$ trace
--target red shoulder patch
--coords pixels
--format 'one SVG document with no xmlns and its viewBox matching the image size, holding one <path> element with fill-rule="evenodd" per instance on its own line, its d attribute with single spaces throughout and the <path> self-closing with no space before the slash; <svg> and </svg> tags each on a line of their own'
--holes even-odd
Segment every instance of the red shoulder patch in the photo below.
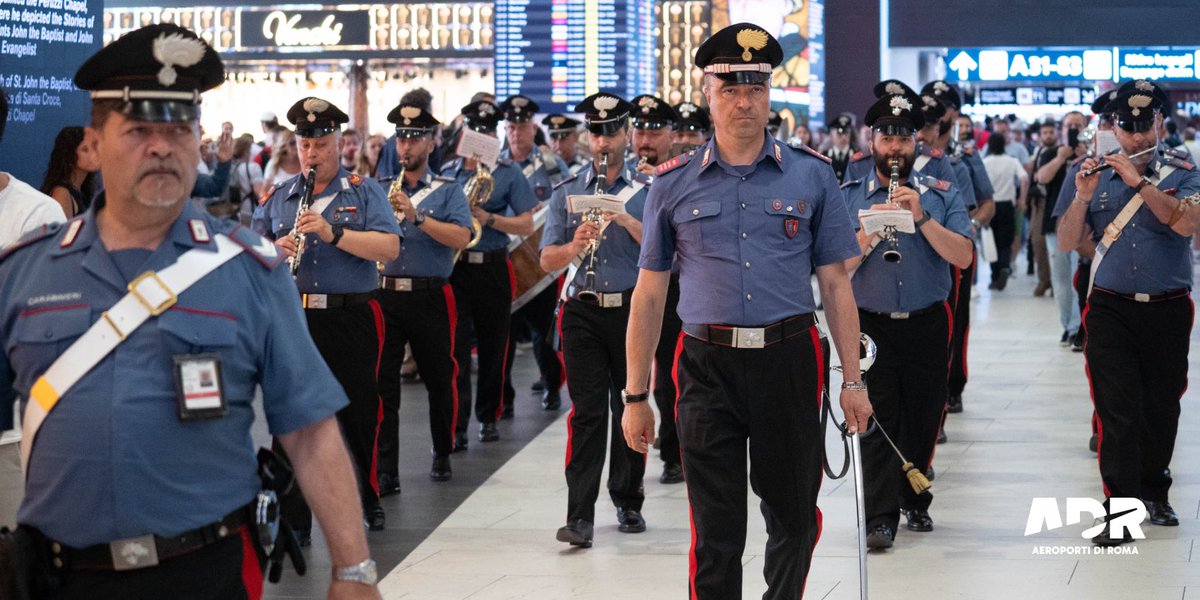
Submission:
<svg viewBox="0 0 1200 600">
<path fill-rule="evenodd" d="M 830 165 L 832 163 L 831 159 L 812 148 L 806 145 L 799 145 L 798 148 Z"/>
<path fill-rule="evenodd" d="M 951 186 L 950 182 L 945 180 L 940 180 L 936 180 L 934 187 L 941 191 L 949 191 Z"/>
<path fill-rule="evenodd" d="M 932 148 L 929 148 L 928 155 L 934 158 L 941 158 L 944 156 L 944 152 L 940 150 Z"/>
<path fill-rule="evenodd" d="M 850 161 L 857 161 L 862 159 L 868 156 L 863 151 L 856 151 L 851 157 Z"/>
<path fill-rule="evenodd" d="M 358 174 L 351 173 L 348 178 L 349 181 L 352 185 L 357 186 L 361 184 L 363 180 L 361 176 L 357 175 Z"/>
<path fill-rule="evenodd" d="M 655 169 L 655 176 L 660 176 L 677 168 L 685 164 L 690 160 L 692 153 L 686 153 L 674 157 L 657 166 Z"/>
<path fill-rule="evenodd" d="M 263 193 L 261 197 L 259 198 L 258 203 L 260 206 L 265 204 L 269 199 L 274 192 L 274 188 L 271 188 Z"/>
</svg>

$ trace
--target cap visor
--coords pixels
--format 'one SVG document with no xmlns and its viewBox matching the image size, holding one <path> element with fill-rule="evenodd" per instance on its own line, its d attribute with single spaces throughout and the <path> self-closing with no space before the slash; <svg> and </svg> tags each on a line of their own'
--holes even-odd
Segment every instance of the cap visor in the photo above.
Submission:
<svg viewBox="0 0 1200 600">
<path fill-rule="evenodd" d="M 601 135 L 610 135 L 622 129 L 625 123 L 624 119 L 617 119 L 612 121 L 597 124 L 589 123 L 587 125 L 588 131 L 594 134 Z"/>
<path fill-rule="evenodd" d="M 915 134 L 917 130 L 914 123 L 907 120 L 901 120 L 889 119 L 877 121 L 872 127 L 872 130 L 886 135 L 902 135 L 906 136 Z"/>
<path fill-rule="evenodd" d="M 768 82 L 772 74 L 753 71 L 740 71 L 730 73 L 714 74 L 714 76 L 724 81 L 737 84 L 759 84 Z"/>
<path fill-rule="evenodd" d="M 632 122 L 632 127 L 636 129 L 651 130 L 655 130 L 670 126 L 670 123 L 662 120 L 648 120 L 634 119 Z"/>
<path fill-rule="evenodd" d="M 302 125 L 297 124 L 295 134 L 300 137 L 309 138 L 320 138 L 340 130 L 337 125 L 326 125 L 310 126 L 306 127 Z"/>
<path fill-rule="evenodd" d="M 403 139 L 414 139 L 424 137 L 431 134 L 433 130 L 406 128 L 397 128 L 395 132 L 396 137 Z"/>
<path fill-rule="evenodd" d="M 1148 131 L 1152 129 L 1154 125 L 1154 119 L 1135 119 L 1131 117 L 1117 114 L 1116 124 L 1124 131 L 1132 133 L 1138 133 Z"/>
<path fill-rule="evenodd" d="M 187 122 L 198 121 L 200 116 L 200 105 L 184 102 L 165 100 L 141 99 L 139 100 L 131 100 L 125 103 L 121 112 L 128 118 L 139 121 L 158 122 Z"/>
</svg>

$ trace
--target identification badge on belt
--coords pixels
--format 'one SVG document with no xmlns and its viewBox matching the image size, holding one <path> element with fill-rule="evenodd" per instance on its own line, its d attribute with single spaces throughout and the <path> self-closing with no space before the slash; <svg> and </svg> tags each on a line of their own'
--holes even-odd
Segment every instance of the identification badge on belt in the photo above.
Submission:
<svg viewBox="0 0 1200 600">
<path fill-rule="evenodd" d="M 193 421 L 219 418 L 225 415 L 227 407 L 221 386 L 220 355 L 215 353 L 188 355 L 177 355 L 173 357 L 175 365 L 175 379 L 177 388 L 179 417 L 182 421 Z"/>
</svg>

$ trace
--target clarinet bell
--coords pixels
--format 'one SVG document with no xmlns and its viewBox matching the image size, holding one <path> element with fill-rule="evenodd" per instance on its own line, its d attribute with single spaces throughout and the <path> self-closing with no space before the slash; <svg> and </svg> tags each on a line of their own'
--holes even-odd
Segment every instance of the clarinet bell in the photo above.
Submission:
<svg viewBox="0 0 1200 600">
<path fill-rule="evenodd" d="M 896 247 L 890 247 L 883 252 L 883 258 L 885 262 L 892 263 L 897 263 L 901 261 L 902 256 L 900 252 Z"/>
<path fill-rule="evenodd" d="M 592 304 L 599 304 L 600 299 L 599 295 L 595 290 L 595 272 L 590 270 L 585 273 L 584 289 L 578 291 L 576 295 L 579 299 Z"/>
</svg>

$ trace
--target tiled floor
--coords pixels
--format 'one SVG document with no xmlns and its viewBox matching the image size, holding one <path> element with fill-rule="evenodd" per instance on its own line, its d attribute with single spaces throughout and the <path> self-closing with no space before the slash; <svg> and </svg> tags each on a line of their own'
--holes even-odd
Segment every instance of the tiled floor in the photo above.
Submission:
<svg viewBox="0 0 1200 600">
<path fill-rule="evenodd" d="M 1095 457 L 1087 448 L 1091 410 L 1082 356 L 1058 346 L 1060 331 L 1053 299 L 1031 297 L 1032 279 L 1021 274 L 1001 294 L 982 290 L 972 305 L 970 372 L 964 413 L 948 418 L 949 443 L 937 448 L 933 533 L 917 534 L 901 529 L 894 550 L 869 557 L 871 596 L 877 599 L 918 600 L 1200 599 L 1200 460 L 1200 403 L 1194 390 L 1186 394 L 1174 463 L 1172 500 L 1183 521 L 1178 529 L 1145 525 L 1147 539 L 1136 543 L 1137 556 L 1091 555 L 1091 544 L 1080 537 L 1084 523 L 1028 537 L 1022 535 L 1033 497 L 1101 496 Z M 455 481 L 435 485 L 423 477 L 428 464 L 423 386 L 406 385 L 402 428 L 405 492 L 401 498 L 388 498 L 389 529 L 369 536 L 373 551 L 387 573 L 381 585 L 385 598 L 410 600 L 595 599 L 685 599 L 689 536 L 685 488 L 658 484 L 661 461 L 652 455 L 646 479 L 648 532 L 636 535 L 621 534 L 604 493 L 598 506 L 595 547 L 575 551 L 553 540 L 565 514 L 566 492 L 562 471 L 566 409 L 556 415 L 542 413 L 524 390 L 535 373 L 527 354 L 517 361 L 515 374 L 522 397 L 516 420 L 501 426 L 506 440 L 486 447 L 474 442 L 466 455 L 455 455 Z M 806 598 L 837 600 L 859 598 L 853 488 L 850 482 L 825 480 L 820 506 L 825 524 L 808 583 Z M 311 575 L 267 588 L 269 598 L 324 598 L 328 561 L 318 537 L 310 555 Z M 766 590 L 761 577 L 764 534 L 754 498 L 749 498 L 751 521 L 744 562 L 744 598 L 756 598 Z M 20 493 L 14 445 L 0 447 L 0 523 L 9 523 Z M 1034 555 L 1039 546 L 1085 548 L 1089 554 Z M 836 464 L 841 448 L 827 440 Z"/>
<path fill-rule="evenodd" d="M 1161 599 L 1200 598 L 1200 519 L 1200 404 L 1194 391 L 1186 395 L 1173 468 L 1172 500 L 1183 521 L 1178 529 L 1144 525 L 1147 539 L 1136 543 L 1137 556 L 1091 555 L 1091 544 L 1080 536 L 1084 523 L 1027 537 L 1023 533 L 1033 497 L 1102 496 L 1094 454 L 1087 450 L 1091 409 L 1082 355 L 1057 346 L 1061 332 L 1053 299 L 1032 297 L 1032 279 L 1021 275 L 1003 292 L 981 291 L 972 306 L 969 384 L 963 414 L 951 415 L 946 428 L 950 442 L 937 448 L 932 514 L 937 524 L 933 533 L 917 534 L 901 529 L 894 550 L 868 558 L 871 596 L 888 599 Z M 689 535 L 684 487 L 659 485 L 660 461 L 652 456 L 646 480 L 648 532 L 639 535 L 621 534 L 603 493 L 598 508 L 595 547 L 576 551 L 553 539 L 565 516 L 566 491 L 559 461 L 566 441 L 565 420 L 559 419 L 491 477 L 383 580 L 383 594 L 389 599 L 456 600 L 639 598 L 644 600 L 685 598 Z M 821 503 L 825 523 L 805 597 L 830 600 L 859 598 L 853 487 L 849 482 L 825 480 Z M 744 598 L 759 597 L 766 589 L 761 577 L 764 534 L 752 496 L 750 534 L 744 559 Z M 1038 546 L 1084 548 L 1089 554 L 1034 555 Z"/>
</svg>

